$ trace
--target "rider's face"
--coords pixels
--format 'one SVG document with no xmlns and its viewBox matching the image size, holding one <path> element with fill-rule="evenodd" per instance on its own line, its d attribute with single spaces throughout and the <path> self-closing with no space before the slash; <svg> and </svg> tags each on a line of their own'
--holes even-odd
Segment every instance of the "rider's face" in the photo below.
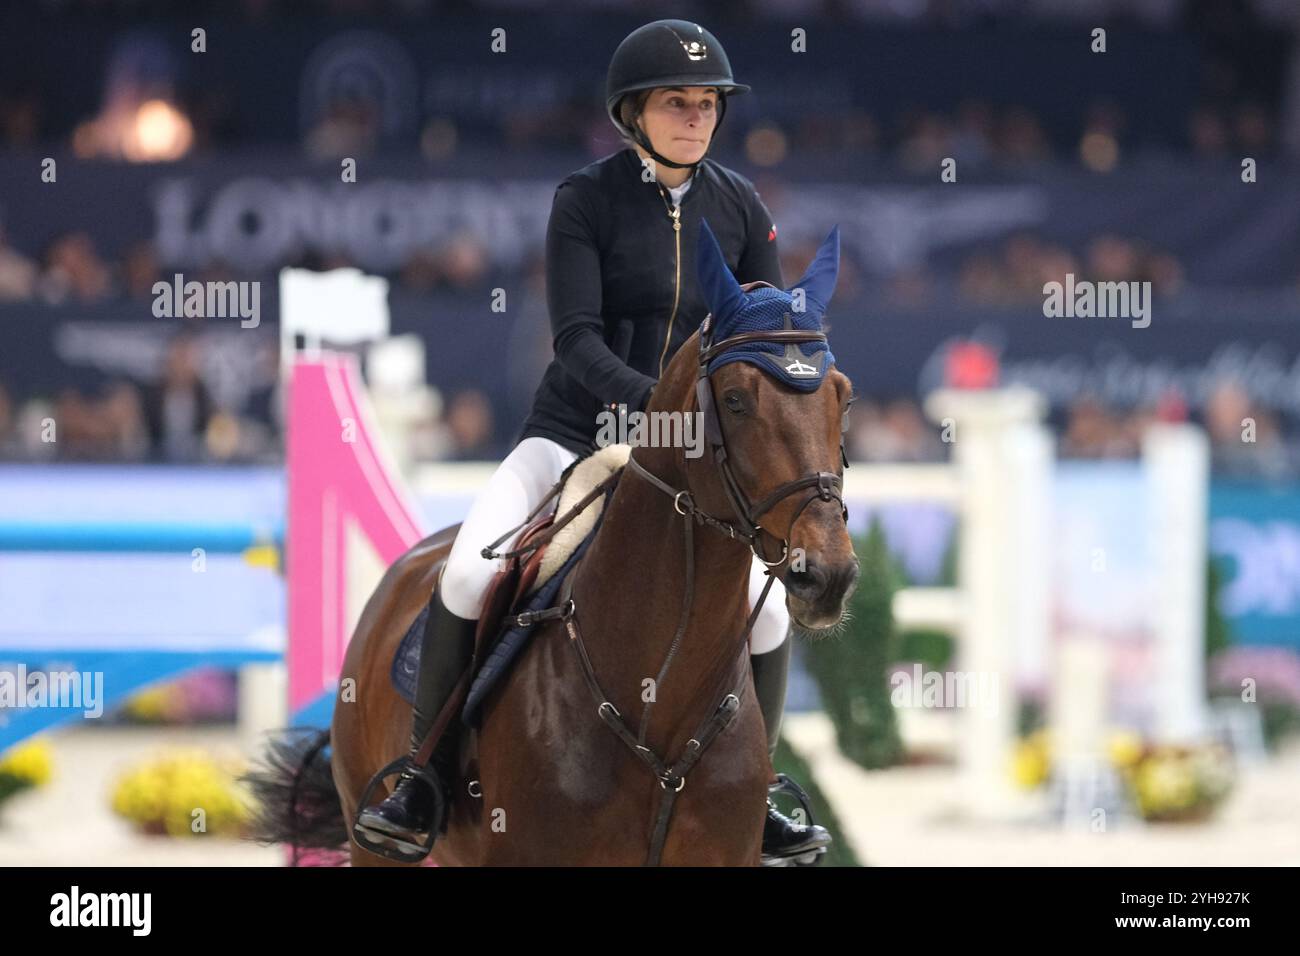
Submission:
<svg viewBox="0 0 1300 956">
<path fill-rule="evenodd" d="M 642 128 L 657 151 L 672 161 L 687 164 L 698 162 L 707 151 L 717 120 L 718 95 L 714 87 L 686 87 L 659 88 L 652 91 L 639 118 Z"/>
</svg>

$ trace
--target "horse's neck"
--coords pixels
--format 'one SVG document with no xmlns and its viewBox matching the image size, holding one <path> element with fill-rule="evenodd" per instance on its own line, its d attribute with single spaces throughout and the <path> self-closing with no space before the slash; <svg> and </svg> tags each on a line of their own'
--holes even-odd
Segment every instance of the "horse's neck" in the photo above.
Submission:
<svg viewBox="0 0 1300 956">
<path fill-rule="evenodd" d="M 623 713 L 640 717 L 646 679 L 657 679 L 679 626 L 688 585 L 684 518 L 673 509 L 672 499 L 627 467 L 623 473 L 597 533 L 581 563 L 574 584 L 576 615 L 599 681 Z M 696 524 L 692 530 L 694 565 L 693 597 L 687 627 L 661 685 L 656 685 L 651 729 L 679 731 L 675 724 L 690 720 L 719 701 L 707 698 L 734 675 L 746 615 L 751 557 L 747 547 L 709 527 Z"/>
</svg>

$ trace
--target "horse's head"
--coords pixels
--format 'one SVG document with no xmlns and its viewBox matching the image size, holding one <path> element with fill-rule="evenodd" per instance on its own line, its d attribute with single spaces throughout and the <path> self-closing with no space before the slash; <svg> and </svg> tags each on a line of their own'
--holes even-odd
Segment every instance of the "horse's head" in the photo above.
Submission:
<svg viewBox="0 0 1300 956">
<path fill-rule="evenodd" d="M 802 629 L 816 633 L 836 626 L 856 582 L 859 568 L 847 530 L 842 498 L 842 432 L 852 395 L 851 380 L 836 368 L 821 323 L 836 283 L 839 255 L 838 226 L 826 238 L 804 276 L 787 291 L 763 283 L 737 284 L 708 225 L 702 223 L 698 246 L 698 270 L 702 291 L 711 311 L 698 333 L 677 352 L 651 405 L 701 412 L 705 434 L 702 455 L 677 459 L 696 507 L 752 535 L 751 545 L 784 583 L 792 620 Z"/>
</svg>

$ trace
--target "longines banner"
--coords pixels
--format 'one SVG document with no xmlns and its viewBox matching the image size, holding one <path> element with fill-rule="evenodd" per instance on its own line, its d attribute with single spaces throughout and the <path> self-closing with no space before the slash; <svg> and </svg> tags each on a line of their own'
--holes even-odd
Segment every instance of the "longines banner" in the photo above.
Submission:
<svg viewBox="0 0 1300 956">
<path fill-rule="evenodd" d="M 86 228 L 100 251 L 117 258 L 139 243 L 151 242 L 164 269 L 195 270 L 224 265 L 246 279 L 271 277 L 279 267 L 309 258 L 341 258 L 368 271 L 393 273 L 414 256 L 465 234 L 486 248 L 492 268 L 510 273 L 540 255 L 555 185 L 597 156 L 516 154 L 498 150 L 436 162 L 363 158 L 356 183 L 342 183 L 337 164 L 311 164 L 289 151 L 156 166 L 79 162 L 72 156 L 59 157 L 59 181 L 36 184 L 41 156 L 0 158 L 0 181 L 35 183 L 0 197 L 0 226 L 18 251 L 38 257 L 53 238 Z M 1106 234 L 1132 240 L 1177 260 L 1189 288 L 1293 286 L 1300 260 L 1300 175 L 1263 164 L 1259 182 L 1246 185 L 1233 165 L 1187 168 L 1146 162 L 1105 176 L 1052 167 L 998 180 L 965 174 L 959 183 L 920 182 L 849 163 L 820 162 L 812 169 L 794 160 L 772 174 L 738 165 L 755 182 L 774 215 L 785 248 L 818 242 L 836 222 L 841 226 L 843 253 L 869 282 L 881 282 L 903 270 L 953 278 L 976 251 L 1000 255 L 1003 241 L 1025 232 L 1085 257 L 1091 241 Z"/>
</svg>

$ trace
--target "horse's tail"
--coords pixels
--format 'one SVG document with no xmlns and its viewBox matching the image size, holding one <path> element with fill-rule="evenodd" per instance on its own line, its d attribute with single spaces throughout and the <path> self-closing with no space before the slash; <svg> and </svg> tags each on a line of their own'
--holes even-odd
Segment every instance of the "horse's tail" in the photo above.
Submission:
<svg viewBox="0 0 1300 956">
<path fill-rule="evenodd" d="M 254 810 L 249 839 L 265 844 L 282 843 L 292 847 L 295 866 L 301 850 L 342 850 L 348 842 L 348 833 L 341 801 L 332 776 L 329 753 L 330 731 L 313 728 L 290 728 L 271 737 L 261 762 L 241 778 L 254 794 Z"/>
</svg>

